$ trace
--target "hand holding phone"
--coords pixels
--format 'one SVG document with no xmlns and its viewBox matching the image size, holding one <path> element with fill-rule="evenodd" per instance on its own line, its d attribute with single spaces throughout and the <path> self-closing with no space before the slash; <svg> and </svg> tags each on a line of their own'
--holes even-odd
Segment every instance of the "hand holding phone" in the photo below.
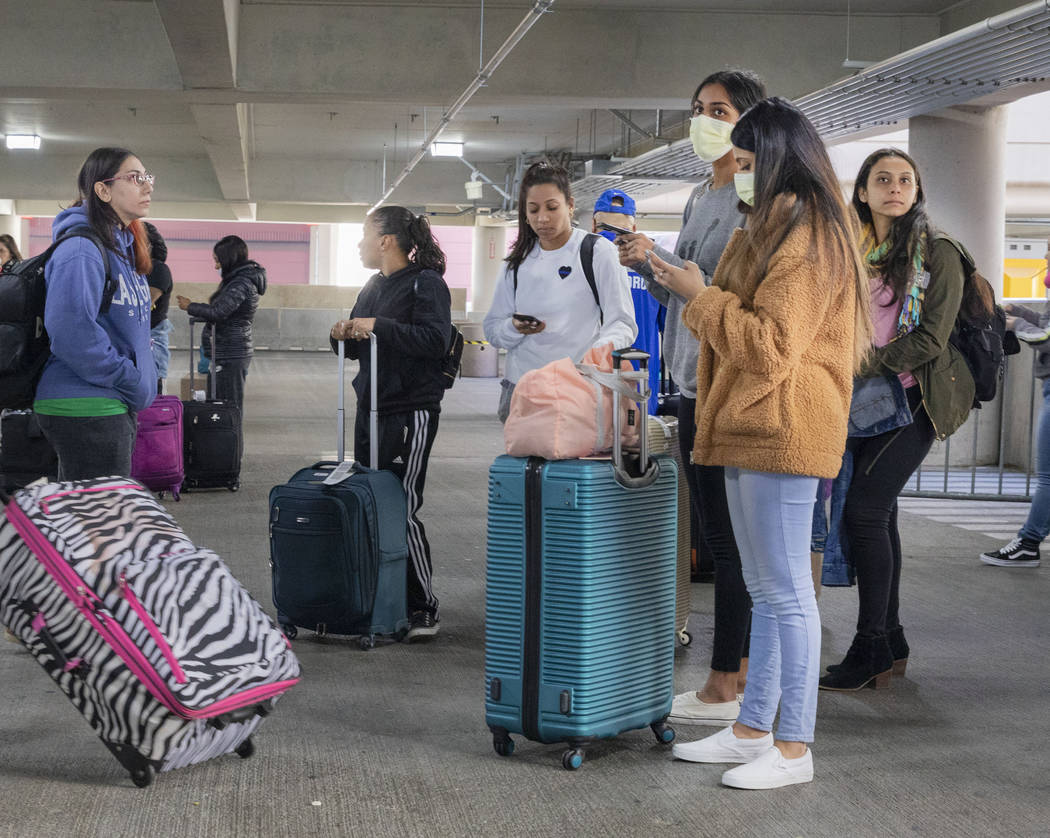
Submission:
<svg viewBox="0 0 1050 838">
<path fill-rule="evenodd" d="M 533 316 L 519 313 L 511 314 L 513 318 L 529 325 L 535 325 L 541 322 L 539 319 Z"/>
<path fill-rule="evenodd" d="M 634 231 L 604 222 L 598 222 L 598 228 L 611 232 L 618 236 L 625 235 L 633 235 Z"/>
</svg>

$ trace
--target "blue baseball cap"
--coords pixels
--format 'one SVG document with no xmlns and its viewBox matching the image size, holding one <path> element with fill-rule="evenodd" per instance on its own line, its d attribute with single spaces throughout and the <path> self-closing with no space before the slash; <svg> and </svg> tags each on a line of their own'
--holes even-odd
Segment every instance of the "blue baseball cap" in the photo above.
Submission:
<svg viewBox="0 0 1050 838">
<path fill-rule="evenodd" d="M 634 217 L 636 213 L 635 201 L 626 193 L 617 189 L 610 189 L 603 192 L 596 201 L 593 212 L 603 212 L 618 213 Z M 614 203 L 614 199 L 619 199 L 621 203 Z"/>
</svg>

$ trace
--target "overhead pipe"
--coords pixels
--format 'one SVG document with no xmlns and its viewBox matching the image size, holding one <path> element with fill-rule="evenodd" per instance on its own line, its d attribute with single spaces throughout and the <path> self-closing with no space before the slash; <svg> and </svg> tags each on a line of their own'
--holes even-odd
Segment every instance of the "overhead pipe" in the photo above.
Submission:
<svg viewBox="0 0 1050 838">
<path fill-rule="evenodd" d="M 502 188 L 470 162 L 464 158 L 460 157 L 461 162 L 470 169 L 474 178 L 479 179 L 488 184 L 499 194 L 506 200 L 510 200 L 510 194 Z"/>
<path fill-rule="evenodd" d="M 488 82 L 494 72 L 535 23 L 553 6 L 554 0 L 534 0 L 533 7 L 530 11 L 457 99 L 445 112 L 399 175 L 367 213 L 370 214 L 383 204 L 423 158 L 434 141 L 443 133 L 445 129 L 478 90 Z"/>
</svg>

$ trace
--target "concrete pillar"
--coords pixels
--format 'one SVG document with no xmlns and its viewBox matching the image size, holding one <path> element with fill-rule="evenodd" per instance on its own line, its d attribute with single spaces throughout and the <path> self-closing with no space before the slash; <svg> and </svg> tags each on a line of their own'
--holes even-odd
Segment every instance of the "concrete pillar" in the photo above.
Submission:
<svg viewBox="0 0 1050 838">
<path fill-rule="evenodd" d="M 337 226 L 330 224 L 318 224 L 311 227 L 310 248 L 310 264 L 309 285 L 338 285 L 338 258 Z"/>
<path fill-rule="evenodd" d="M 999 299 L 1002 295 L 1006 180 L 1005 170 L 1007 111 L 1005 105 L 988 108 L 954 107 L 932 114 L 911 119 L 909 125 L 909 150 L 919 167 L 930 217 L 935 226 L 961 241 L 973 255 L 978 269 L 992 284 Z M 952 466 L 972 464 L 976 449 L 976 462 L 982 465 L 998 461 L 1000 430 L 998 398 L 996 402 L 984 406 L 978 422 L 974 416 L 952 436 L 948 460 Z M 936 443 L 927 460 L 927 465 L 944 464 L 943 445 Z"/>
<path fill-rule="evenodd" d="M 516 236 L 516 230 L 501 226 L 478 226 L 475 231 L 472 270 L 471 301 L 469 305 L 469 316 L 471 320 L 480 322 L 489 309 L 497 281 L 501 274 L 507 250 L 508 232 Z"/>
</svg>

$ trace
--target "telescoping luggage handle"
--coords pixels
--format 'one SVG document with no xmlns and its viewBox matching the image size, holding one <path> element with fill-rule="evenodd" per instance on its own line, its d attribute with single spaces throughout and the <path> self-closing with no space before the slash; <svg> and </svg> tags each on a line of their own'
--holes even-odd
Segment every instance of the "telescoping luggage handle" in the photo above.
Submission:
<svg viewBox="0 0 1050 838">
<path fill-rule="evenodd" d="M 195 357 L 196 353 L 194 349 L 194 326 L 198 323 L 205 323 L 205 320 L 199 318 L 189 317 L 189 349 L 191 401 L 192 395 L 196 392 L 195 385 L 195 367 L 196 369 Z M 215 360 L 212 357 L 209 361 L 210 395 L 210 399 L 216 399 L 217 397 Z M 208 396 L 209 381 L 205 379 L 205 395 Z M 213 337 L 213 350 L 214 348 L 214 335 Z M 202 342 L 203 340 L 203 328 L 202 330 Z"/>
<path fill-rule="evenodd" d="M 614 373 L 618 379 L 644 383 L 634 400 L 637 404 L 636 408 L 628 410 L 629 420 L 633 417 L 638 428 L 639 440 L 638 475 L 631 474 L 624 462 L 622 447 L 622 437 L 620 403 L 621 394 L 619 388 L 612 388 L 613 400 L 613 460 L 615 480 L 626 488 L 643 488 L 652 484 L 659 476 L 659 464 L 649 459 L 647 408 L 649 396 L 648 385 L 648 366 L 649 354 L 641 350 L 628 348 L 613 350 L 612 357 Z M 620 369 L 623 360 L 639 362 L 640 370 L 627 372 Z"/>
<path fill-rule="evenodd" d="M 378 426 L 377 393 L 378 387 L 377 340 L 373 331 L 370 335 L 370 403 L 369 420 L 370 448 L 369 467 L 374 470 L 378 469 Z M 338 364 L 337 452 L 340 465 L 345 463 L 345 362 L 344 347 L 340 345 L 337 352 Z M 334 473 L 331 482 L 338 482 Z M 353 464 L 347 464 L 346 473 Z M 346 477 L 344 473 L 339 479 Z"/>
</svg>

